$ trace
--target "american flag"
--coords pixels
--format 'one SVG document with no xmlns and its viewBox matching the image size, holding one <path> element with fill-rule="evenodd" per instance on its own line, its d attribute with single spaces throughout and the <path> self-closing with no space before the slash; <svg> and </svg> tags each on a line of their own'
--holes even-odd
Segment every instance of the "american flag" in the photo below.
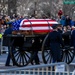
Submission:
<svg viewBox="0 0 75 75">
<path fill-rule="evenodd" d="M 52 30 L 53 29 L 52 26 L 53 24 L 57 24 L 59 23 L 54 20 L 48 19 L 21 19 L 19 20 L 18 20 L 14 22 L 13 23 L 13 29 L 16 30 L 25 30 L 30 31 L 28 30 L 35 32 L 39 32 L 37 33 L 42 32 L 48 32 Z"/>
</svg>

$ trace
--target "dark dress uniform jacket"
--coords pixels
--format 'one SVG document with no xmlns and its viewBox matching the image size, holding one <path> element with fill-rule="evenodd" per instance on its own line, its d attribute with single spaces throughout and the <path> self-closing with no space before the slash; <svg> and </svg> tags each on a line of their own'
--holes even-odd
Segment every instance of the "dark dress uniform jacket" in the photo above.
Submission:
<svg viewBox="0 0 75 75">
<path fill-rule="evenodd" d="M 71 46 L 74 46 L 74 55 L 75 53 L 75 30 L 73 30 L 71 36 Z"/>
<path fill-rule="evenodd" d="M 8 50 L 9 48 L 8 53 L 7 59 L 5 65 L 6 66 L 10 66 L 10 57 L 11 59 L 10 52 L 9 45 L 9 41 L 8 37 L 4 38 L 8 40 L 6 40 L 8 43 Z M 6 29 L 4 33 L 4 35 L 12 34 L 13 29 L 9 27 L 9 28 Z"/>
<path fill-rule="evenodd" d="M 75 48 L 75 30 L 73 30 L 71 36 L 71 46 L 74 46 Z"/>
<path fill-rule="evenodd" d="M 53 62 L 57 62 L 56 61 L 58 62 L 61 61 L 61 50 L 60 45 L 63 45 L 62 36 L 60 33 L 61 32 L 54 31 L 52 32 L 50 32 L 48 38 L 49 46 L 50 44 L 51 53 L 53 57 Z"/>
</svg>

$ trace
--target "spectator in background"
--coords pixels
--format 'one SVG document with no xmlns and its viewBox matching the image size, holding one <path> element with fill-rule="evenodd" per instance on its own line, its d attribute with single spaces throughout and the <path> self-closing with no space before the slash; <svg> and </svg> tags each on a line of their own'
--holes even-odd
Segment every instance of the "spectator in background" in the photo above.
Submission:
<svg viewBox="0 0 75 75">
<path fill-rule="evenodd" d="M 60 24 L 63 26 L 65 26 L 65 21 L 66 19 L 64 15 L 62 16 L 61 17 Z"/>
<path fill-rule="evenodd" d="M 69 46 L 71 41 L 71 28 L 72 27 L 68 26 L 64 28 L 63 35 L 64 42 L 65 46 Z"/>
<path fill-rule="evenodd" d="M 1 46 L 1 42 L 2 34 L 0 32 L 0 56 L 1 54 L 1 48 L 2 50 Z"/>
<path fill-rule="evenodd" d="M 31 19 L 35 19 L 35 15 L 33 15 L 32 14 Z"/>
<path fill-rule="evenodd" d="M 58 31 L 62 34 L 63 32 L 63 26 L 60 24 L 58 24 L 58 28 L 57 26 Z"/>
<path fill-rule="evenodd" d="M 0 55 L 1 53 L 1 44 L 2 32 L 2 27 L 3 21 L 1 17 L 0 18 Z"/>
<path fill-rule="evenodd" d="M 67 25 L 71 26 L 71 20 L 69 16 L 67 14 L 65 21 L 65 26 L 69 26 Z"/>
<path fill-rule="evenodd" d="M 71 20 L 71 27 L 74 26 L 75 26 L 75 21 L 73 20 Z"/>
</svg>

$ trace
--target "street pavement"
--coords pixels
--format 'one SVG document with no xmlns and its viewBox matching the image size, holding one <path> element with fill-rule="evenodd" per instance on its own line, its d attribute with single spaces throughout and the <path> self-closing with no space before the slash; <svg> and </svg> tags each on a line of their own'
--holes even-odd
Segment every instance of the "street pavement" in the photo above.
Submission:
<svg viewBox="0 0 75 75">
<path fill-rule="evenodd" d="M 7 54 L 1 54 L 0 57 L 0 69 L 5 69 L 10 68 L 14 68 L 16 66 L 12 66 L 8 67 L 8 65 L 6 68 L 5 63 L 7 58 Z M 12 65 L 12 60 L 11 63 Z"/>
<path fill-rule="evenodd" d="M 5 62 L 6 62 L 7 56 L 9 54 L 5 53 L 0 55 L 0 70 L 2 70 L 2 69 L 10 69 L 10 68 L 14 68 L 18 66 L 5 66 Z M 74 67 L 75 66 L 75 57 L 74 60 L 70 64 L 72 68 L 72 66 Z M 42 57 L 40 56 L 41 64 L 43 64 Z M 12 65 L 12 61 L 10 63 Z M 40 54 L 39 54 L 40 55 Z"/>
<path fill-rule="evenodd" d="M 3 69 L 9 68 L 13 68 L 18 66 L 12 66 L 12 61 L 11 59 L 10 64 L 11 66 L 5 66 L 6 61 L 7 57 L 8 54 L 6 53 L 4 53 L 0 55 L 0 69 L 1 69 L 5 68 Z M 41 64 L 43 61 L 42 60 L 41 53 L 39 53 L 40 59 Z M 31 65 L 30 63 L 29 65 Z"/>
</svg>

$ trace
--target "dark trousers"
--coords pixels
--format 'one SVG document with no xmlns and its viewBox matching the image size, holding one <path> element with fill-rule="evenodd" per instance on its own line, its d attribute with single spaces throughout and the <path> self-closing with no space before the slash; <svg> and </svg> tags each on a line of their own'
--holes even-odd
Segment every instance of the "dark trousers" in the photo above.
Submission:
<svg viewBox="0 0 75 75">
<path fill-rule="evenodd" d="M 74 56 L 75 54 L 75 44 L 74 42 L 72 46 L 74 47 Z"/>
<path fill-rule="evenodd" d="M 6 64 L 4 65 L 9 66 L 11 57 L 10 56 L 10 52 L 8 52 L 7 61 L 6 59 Z"/>
<path fill-rule="evenodd" d="M 32 59 L 32 61 L 36 62 L 35 63 L 35 64 L 39 64 L 39 62 L 38 51 L 33 51 L 31 55 Z"/>
<path fill-rule="evenodd" d="M 60 45 L 58 43 L 54 43 L 53 45 L 53 42 L 50 46 L 51 50 L 51 52 L 53 59 L 53 63 L 58 62 L 62 61 L 61 60 L 61 52 Z"/>
<path fill-rule="evenodd" d="M 8 46 L 8 54 L 7 59 L 5 65 L 5 66 L 9 66 L 10 65 L 11 55 L 10 54 L 10 50 Z M 13 65 L 15 65 L 13 61 L 12 60 Z M 13 51 L 12 50 L 12 52 L 13 52 Z"/>
</svg>

